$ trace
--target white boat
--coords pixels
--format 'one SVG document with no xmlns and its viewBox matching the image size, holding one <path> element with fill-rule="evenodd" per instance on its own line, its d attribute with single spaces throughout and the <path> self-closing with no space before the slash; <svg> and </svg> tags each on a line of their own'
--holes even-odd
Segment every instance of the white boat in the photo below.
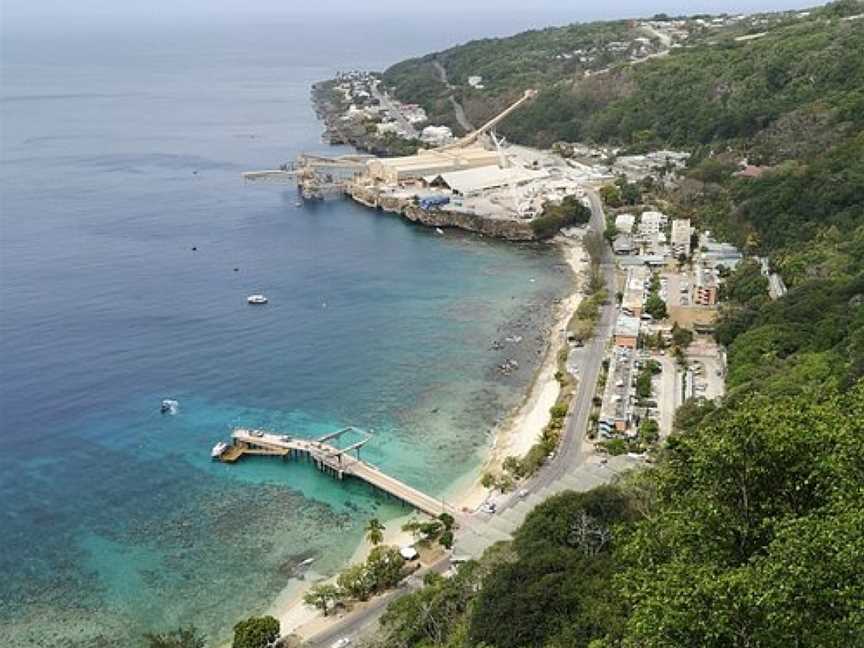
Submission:
<svg viewBox="0 0 864 648">
<path fill-rule="evenodd" d="M 435 227 L 437 234 L 442 235 L 444 234 L 444 232 L 441 228 Z"/>
<path fill-rule="evenodd" d="M 229 444 L 223 441 L 220 441 L 215 445 L 211 451 L 211 458 L 217 459 L 229 448 Z"/>
<path fill-rule="evenodd" d="M 251 305 L 262 305 L 268 303 L 268 298 L 262 294 L 254 294 L 247 297 L 247 303 Z"/>
<path fill-rule="evenodd" d="M 179 402 L 175 400 L 168 399 L 164 399 L 161 403 L 160 410 L 163 414 L 167 413 L 172 415 L 176 414 L 179 406 Z"/>
</svg>

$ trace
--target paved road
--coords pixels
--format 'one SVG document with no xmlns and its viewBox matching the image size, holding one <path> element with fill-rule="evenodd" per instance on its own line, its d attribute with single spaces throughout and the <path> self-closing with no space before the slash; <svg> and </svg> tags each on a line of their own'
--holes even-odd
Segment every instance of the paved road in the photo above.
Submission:
<svg viewBox="0 0 864 648">
<path fill-rule="evenodd" d="M 556 482 L 582 464 L 585 458 L 581 448 L 592 406 L 592 401 L 607 343 L 612 331 L 616 315 L 615 295 L 615 265 L 610 249 L 606 246 L 601 266 L 610 296 L 609 302 L 601 308 L 601 316 L 594 336 L 584 349 L 577 391 L 571 404 L 571 414 L 562 436 L 561 444 L 556 458 L 541 469 L 538 474 L 523 486 L 524 490 L 535 493 Z M 389 603 L 397 597 L 419 589 L 424 571 L 433 570 L 441 574 L 449 568 L 449 558 L 445 558 L 425 570 L 418 571 L 404 586 L 375 599 L 369 607 L 356 614 L 349 615 L 326 631 L 304 644 L 313 648 L 326 648 L 341 637 L 355 638 L 374 631 L 375 625 Z M 606 222 L 600 198 L 592 189 L 588 193 L 592 209 L 591 229 L 600 234 L 604 231 Z M 480 530 L 489 520 L 483 516 L 467 518 L 458 515 L 460 525 Z M 523 501 L 517 493 L 500 504 L 496 515 L 500 516 L 506 509 Z"/>
<path fill-rule="evenodd" d="M 650 34 L 660 40 L 663 47 L 667 49 L 671 48 L 672 44 L 672 37 L 668 33 L 662 32 L 658 30 L 652 26 L 644 23 L 641 27 L 642 29 Z"/>
<path fill-rule="evenodd" d="M 434 66 L 439 75 L 440 81 L 452 91 L 448 98 L 453 107 L 457 121 L 464 130 L 469 133 L 475 130 L 473 124 L 468 120 L 463 107 L 456 99 L 452 92 L 454 88 L 449 82 L 446 70 L 438 61 L 433 61 Z"/>
<path fill-rule="evenodd" d="M 450 568 L 449 555 L 430 566 L 418 571 L 402 583 L 398 588 L 377 597 L 370 602 L 369 606 L 359 612 L 347 615 L 341 620 L 305 642 L 303 647 L 314 648 L 327 648 L 341 638 L 346 637 L 357 639 L 365 635 L 371 635 L 377 627 L 378 621 L 385 611 L 390 602 L 397 598 L 418 590 L 422 587 L 423 577 L 426 573 L 433 572 L 441 574 Z"/>
<path fill-rule="evenodd" d="M 659 382 L 659 388 L 657 396 L 657 401 L 659 405 L 659 417 L 660 435 L 664 440 L 672 432 L 674 421 L 674 413 L 680 405 L 681 384 L 682 376 L 674 359 L 667 355 L 661 356 L 655 354 L 652 358 L 660 363 L 662 370 Z"/>
<path fill-rule="evenodd" d="M 529 492 L 538 491 L 553 483 L 582 463 L 585 458 L 582 448 L 582 442 L 586 432 L 596 385 L 599 377 L 606 346 L 613 329 L 616 316 L 615 296 L 615 265 L 610 249 L 606 245 L 601 266 L 610 298 L 607 304 L 603 306 L 594 337 L 585 345 L 577 389 L 572 402 L 569 416 L 556 457 L 522 487 Z M 588 193 L 592 209 L 591 230 L 601 234 L 605 230 L 606 221 L 601 199 L 592 189 Z M 517 493 L 499 505 L 498 514 L 517 504 L 521 499 Z"/>
<path fill-rule="evenodd" d="M 411 123 L 404 116 L 397 106 L 393 102 L 387 94 L 380 91 L 378 85 L 374 84 L 370 89 L 373 95 L 390 113 L 404 131 L 412 138 L 419 138 L 420 135 Z"/>
</svg>

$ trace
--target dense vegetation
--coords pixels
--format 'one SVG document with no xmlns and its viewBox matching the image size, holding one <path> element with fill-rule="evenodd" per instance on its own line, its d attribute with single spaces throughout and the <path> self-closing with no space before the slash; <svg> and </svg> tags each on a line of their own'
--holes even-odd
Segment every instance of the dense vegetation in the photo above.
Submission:
<svg viewBox="0 0 864 648">
<path fill-rule="evenodd" d="M 512 140 L 545 146 L 561 138 L 622 146 L 635 151 L 671 145 L 694 153 L 683 184 L 655 190 L 671 213 L 769 260 L 770 270 L 780 272 L 791 290 L 773 301 L 758 261 L 746 260 L 726 276 L 716 337 L 728 350 L 728 394 L 722 402 L 689 401 L 675 414 L 675 432 L 659 453 L 657 465 L 616 485 L 581 494 L 566 493 L 546 501 L 528 517 L 512 543 L 499 545 L 451 579 L 429 576 L 425 589 L 394 602 L 385 617 L 379 645 L 430 648 L 711 647 L 864 646 L 864 512 L 860 506 L 864 488 L 864 101 L 864 20 L 843 19 L 864 12 L 862 2 L 846 0 L 813 11 L 809 17 L 777 20 L 758 39 L 737 42 L 727 37 L 703 38 L 661 59 L 587 78 L 551 69 L 521 82 L 545 81 L 545 89 L 534 103 L 509 119 L 504 130 Z M 504 47 L 495 61 L 507 82 L 516 79 Z M 755 178 L 737 176 L 740 160 L 763 166 Z M 458 80 L 458 59 L 470 50 L 450 51 L 447 71 Z M 639 375 L 639 395 L 650 395 L 650 366 Z M 691 331 L 674 330 L 675 349 L 691 343 Z M 657 434 L 646 425 L 645 438 Z"/>
<path fill-rule="evenodd" d="M 401 62 L 384 71 L 383 81 L 395 90 L 400 99 L 424 105 L 432 121 L 459 128 L 453 117 L 452 106 L 447 99 L 451 92 L 464 104 L 468 117 L 480 123 L 522 94 L 525 89 L 546 87 L 564 78 L 583 74 L 585 70 L 598 70 L 624 58 L 628 52 L 605 51 L 602 47 L 611 42 L 629 40 L 646 34 L 632 28 L 627 21 L 568 25 L 525 32 L 514 37 L 477 40 L 445 51 Z M 473 89 L 467 82 L 470 76 L 482 76 L 484 89 Z M 576 50 L 587 51 L 593 50 L 590 61 L 583 61 L 572 53 Z M 441 69 L 446 73 L 447 84 L 442 80 Z"/>
<path fill-rule="evenodd" d="M 778 27 L 757 40 L 738 42 L 731 40 L 701 40 L 691 47 L 676 50 L 667 57 L 580 80 L 564 78 L 544 90 L 534 103 L 509 117 L 503 130 L 514 140 L 547 145 L 558 139 L 613 143 L 636 148 L 665 145 L 686 147 L 755 138 L 754 148 L 765 161 L 811 152 L 860 126 L 864 117 L 864 59 L 850 54 L 864 50 L 864 31 L 860 22 L 843 20 L 823 10 L 806 19 Z M 853 1 L 845 13 L 861 12 L 860 5 Z"/>
<path fill-rule="evenodd" d="M 563 228 L 575 225 L 583 225 L 589 222 L 592 211 L 575 196 L 565 196 L 563 200 L 558 204 L 547 203 L 544 207 L 543 212 L 531 221 L 532 229 L 539 239 L 549 238 L 555 235 Z"/>
<path fill-rule="evenodd" d="M 859 566 L 864 548 L 864 513 L 858 503 L 864 491 L 864 386 L 858 385 L 843 396 L 750 397 L 734 408 L 713 413 L 690 433 L 675 437 L 658 466 L 618 485 L 583 493 L 565 493 L 547 500 L 529 515 L 512 544 L 493 547 L 481 561 L 467 565 L 452 579 L 429 576 L 425 589 L 392 603 L 383 621 L 383 634 L 377 645 L 392 647 L 598 648 L 617 646 L 692 646 L 726 648 L 732 646 L 862 646 L 864 583 Z"/>
</svg>

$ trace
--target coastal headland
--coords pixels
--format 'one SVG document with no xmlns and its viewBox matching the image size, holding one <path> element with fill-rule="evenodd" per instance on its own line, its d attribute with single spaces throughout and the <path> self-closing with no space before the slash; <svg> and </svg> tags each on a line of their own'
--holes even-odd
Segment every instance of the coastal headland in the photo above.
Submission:
<svg viewBox="0 0 864 648">
<path fill-rule="evenodd" d="M 584 480 L 568 486 L 582 489 L 614 478 L 617 471 L 571 472 L 583 465 L 591 471 L 593 447 L 584 439 L 588 413 L 610 327 L 598 327 L 596 347 L 582 375 L 566 361 L 572 341 L 568 337 L 568 328 L 582 302 L 600 288 L 589 276 L 598 269 L 601 258 L 590 259 L 582 240 L 590 233 L 599 238 L 606 222 L 599 202 L 591 200 L 592 183 L 603 177 L 602 171 L 572 164 L 557 154 L 508 144 L 493 133 L 497 124 L 535 96 L 529 91 L 478 129 L 458 139 L 421 143 L 411 154 L 392 157 L 357 154 L 334 156 L 306 154 L 278 170 L 246 173 L 247 180 L 271 179 L 295 181 L 304 200 L 347 199 L 444 233 L 447 227 L 514 242 L 547 240 L 554 242 L 574 279 L 568 294 L 554 306 L 548 325 L 542 330 L 543 346 L 529 389 L 519 405 L 504 416 L 491 434 L 481 469 L 467 475 L 442 495 L 453 509 L 457 524 L 452 552 L 421 544 L 420 571 L 448 569 L 453 555 L 479 557 L 485 548 L 507 538 L 542 493 L 563 483 L 559 478 L 571 473 Z M 317 113 L 326 126 L 325 140 L 335 144 L 350 144 L 362 150 L 378 152 L 370 125 L 357 129 L 354 105 L 338 99 L 338 92 L 354 97 L 368 94 L 392 113 L 402 136 L 410 127 L 410 116 L 381 89 L 375 77 L 359 74 L 314 86 L 313 95 Z M 303 602 L 310 583 L 293 583 L 274 604 L 272 614 L 280 620 L 282 631 L 320 644 L 343 623 L 358 618 L 372 620 L 392 594 L 351 605 L 327 617 Z M 416 538 L 401 529 L 410 517 L 389 521 L 383 536 L 384 545 L 415 546 Z M 567 467 L 554 479 L 529 477 L 553 458 L 559 444 L 570 446 L 557 463 Z M 528 468 L 516 499 L 509 493 L 507 463 L 523 462 Z M 351 563 L 364 562 L 374 547 L 365 541 L 355 552 Z M 575 418 L 569 416 L 571 400 L 578 391 L 580 412 Z M 499 505 L 503 516 L 495 518 L 492 514 Z M 607 273 L 610 291 L 615 277 Z"/>
</svg>

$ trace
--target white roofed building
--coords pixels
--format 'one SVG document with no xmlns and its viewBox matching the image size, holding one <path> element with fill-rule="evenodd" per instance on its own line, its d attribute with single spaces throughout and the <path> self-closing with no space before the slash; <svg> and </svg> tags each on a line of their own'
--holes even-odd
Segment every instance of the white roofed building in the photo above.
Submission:
<svg viewBox="0 0 864 648">
<path fill-rule="evenodd" d="M 442 185 L 463 196 L 471 196 L 492 189 L 513 185 L 518 185 L 546 178 L 550 175 L 544 170 L 531 170 L 513 167 L 502 169 L 496 165 L 491 165 L 466 170 L 452 171 L 424 177 L 424 181 L 428 184 Z"/>
<path fill-rule="evenodd" d="M 453 140 L 453 134 L 451 129 L 446 126 L 438 126 L 432 125 L 424 128 L 421 134 L 421 141 L 428 144 L 435 146 L 446 144 Z"/>
<path fill-rule="evenodd" d="M 615 226 L 618 232 L 625 234 L 632 234 L 635 221 L 635 216 L 632 214 L 625 214 L 627 213 L 617 215 L 615 221 Z"/>
<path fill-rule="evenodd" d="M 614 330 L 614 342 L 615 346 L 627 347 L 636 349 L 641 323 L 639 318 L 621 314 L 617 319 Z"/>
<path fill-rule="evenodd" d="M 622 300 L 622 313 L 631 317 L 640 317 L 642 313 L 643 305 L 646 292 L 646 282 L 648 281 L 650 273 L 645 266 L 638 266 L 629 269 Z"/>
<path fill-rule="evenodd" d="M 671 248 L 673 256 L 678 257 L 682 256 L 689 257 L 691 250 L 691 239 L 692 231 L 690 219 L 677 219 L 672 222 L 671 242 Z"/>
<path fill-rule="evenodd" d="M 412 156 L 372 159 L 367 164 L 369 176 L 374 180 L 395 184 L 402 180 L 422 178 L 451 172 L 493 165 L 497 167 L 499 155 L 494 151 L 488 151 L 478 146 L 446 151 L 432 150 L 422 150 Z"/>
<path fill-rule="evenodd" d="M 653 235 L 659 233 L 661 229 L 667 225 L 668 221 L 668 217 L 663 213 L 655 211 L 647 211 L 642 213 L 640 218 L 639 229 L 640 233 L 646 235 Z"/>
</svg>

